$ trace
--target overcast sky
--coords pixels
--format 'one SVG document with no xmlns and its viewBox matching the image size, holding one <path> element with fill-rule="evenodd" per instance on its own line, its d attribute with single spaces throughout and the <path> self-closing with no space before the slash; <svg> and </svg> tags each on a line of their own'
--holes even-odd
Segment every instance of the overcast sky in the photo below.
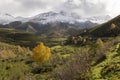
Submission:
<svg viewBox="0 0 120 80">
<path fill-rule="evenodd" d="M 58 12 L 60 11 L 71 12 L 75 12 L 79 14 L 80 15 L 84 16 L 87 15 L 85 16 L 101 15 L 107 15 L 107 14 L 112 16 L 113 17 L 119 15 L 120 11 L 120 0 L 0 0 L 0 13 L 8 13 L 14 16 L 22 16 L 27 17 L 35 15 L 41 13 L 50 11 L 54 11 Z"/>
</svg>

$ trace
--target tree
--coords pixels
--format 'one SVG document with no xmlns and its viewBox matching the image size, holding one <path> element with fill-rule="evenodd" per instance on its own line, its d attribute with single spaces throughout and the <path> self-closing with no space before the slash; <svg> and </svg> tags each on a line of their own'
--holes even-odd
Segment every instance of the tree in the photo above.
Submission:
<svg viewBox="0 0 120 80">
<path fill-rule="evenodd" d="M 104 47 L 104 44 L 102 40 L 100 39 L 102 38 L 98 38 L 96 42 L 96 48 L 101 49 L 105 48 Z"/>
<path fill-rule="evenodd" d="M 35 61 L 43 62 L 49 60 L 50 56 L 51 56 L 51 52 L 49 47 L 46 46 L 42 43 L 40 43 L 40 44 L 36 46 L 33 50 L 33 56 Z"/>
<path fill-rule="evenodd" d="M 105 52 L 106 52 L 104 43 L 103 42 L 101 39 L 102 38 L 98 38 L 95 45 L 96 45 L 95 48 L 96 46 L 95 51 L 95 59 L 96 63 L 98 63 L 104 60 L 105 58 L 106 60 L 106 57 Z"/>
<path fill-rule="evenodd" d="M 111 29 L 115 29 L 116 27 L 116 26 L 113 22 L 111 25 Z"/>
<path fill-rule="evenodd" d="M 110 29 L 112 37 L 113 36 L 118 36 L 120 33 L 120 26 L 119 28 L 116 24 L 112 23 Z"/>
</svg>

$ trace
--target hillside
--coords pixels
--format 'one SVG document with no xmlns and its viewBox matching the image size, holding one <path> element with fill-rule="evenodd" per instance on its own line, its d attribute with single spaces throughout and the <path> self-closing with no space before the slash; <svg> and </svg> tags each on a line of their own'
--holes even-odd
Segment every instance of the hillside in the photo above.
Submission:
<svg viewBox="0 0 120 80">
<path fill-rule="evenodd" d="M 0 41 L 8 43 L 15 44 L 23 46 L 31 46 L 31 47 L 35 45 L 36 44 L 38 40 L 37 36 L 35 36 L 35 35 L 31 33 L 18 30 L 17 30 L 13 28 L 0 28 Z M 35 44 L 35 42 L 36 42 L 36 43 Z"/>
<path fill-rule="evenodd" d="M 97 26 L 93 28 L 92 28 L 88 31 L 90 35 L 91 33 L 92 36 L 99 37 L 111 37 L 116 36 L 120 34 L 120 16 L 118 16 L 109 21 L 103 24 Z"/>
<path fill-rule="evenodd" d="M 101 79 L 110 80 L 119 80 L 120 78 L 120 63 L 119 65 L 120 61 L 120 43 L 116 44 L 118 45 L 115 45 L 109 49 L 109 50 L 106 54 L 106 59 L 101 62 L 98 64 L 92 67 L 92 76 L 91 80 L 97 80 Z"/>
<path fill-rule="evenodd" d="M 0 27 L 3 28 L 13 28 L 19 30 L 21 30 L 25 32 L 33 33 L 37 35 L 46 35 L 46 36 L 52 33 L 57 32 L 61 33 L 61 35 L 66 36 L 70 35 L 67 33 L 71 27 L 72 28 L 76 31 L 74 32 L 79 32 L 76 30 L 81 29 L 83 29 L 90 28 L 96 25 L 97 25 L 97 23 L 93 23 L 89 21 L 83 22 L 79 22 L 81 23 L 76 22 L 73 24 L 71 24 L 67 22 L 55 22 L 43 24 L 42 23 L 30 22 L 26 22 L 22 23 L 21 21 L 14 21 L 16 22 L 12 22 L 10 23 L 5 25 L 1 25 Z"/>
</svg>

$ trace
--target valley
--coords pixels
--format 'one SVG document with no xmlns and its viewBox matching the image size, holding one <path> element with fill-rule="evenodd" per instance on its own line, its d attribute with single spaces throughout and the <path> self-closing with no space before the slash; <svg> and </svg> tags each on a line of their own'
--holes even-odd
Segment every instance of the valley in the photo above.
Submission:
<svg viewBox="0 0 120 80">
<path fill-rule="evenodd" d="M 50 11 L 52 12 L 42 13 L 37 15 L 29 18 L 15 17 L 12 16 L 8 14 L 0 14 L 0 80 L 120 80 L 120 25 L 120 16 L 118 16 L 112 19 L 109 15 L 100 16 L 84 17 L 84 18 L 74 13 L 68 14 L 62 11 L 58 13 L 59 12 L 54 12 Z"/>
</svg>

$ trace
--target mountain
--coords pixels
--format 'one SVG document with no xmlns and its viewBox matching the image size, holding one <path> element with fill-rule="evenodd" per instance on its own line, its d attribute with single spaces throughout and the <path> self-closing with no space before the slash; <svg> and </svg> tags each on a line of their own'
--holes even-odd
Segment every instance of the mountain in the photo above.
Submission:
<svg viewBox="0 0 120 80">
<path fill-rule="evenodd" d="M 0 28 L 12 28 L 23 31 L 31 33 L 31 32 L 38 35 L 48 35 L 52 33 L 57 32 L 61 34 L 62 35 L 66 36 L 70 35 L 74 35 L 73 33 L 75 33 L 75 34 L 78 33 L 79 30 L 82 29 L 87 29 L 98 24 L 94 23 L 93 23 L 89 21 L 78 23 L 77 21 L 75 24 L 71 24 L 66 22 L 61 22 L 47 23 L 46 24 L 31 22 L 24 22 L 24 23 L 20 21 L 14 21 L 16 22 L 12 22 L 10 23 L 5 25 L 1 25 Z M 70 33 L 71 32 L 72 30 L 72 33 Z"/>
<path fill-rule="evenodd" d="M 64 22 L 65 23 L 66 22 L 72 24 L 76 23 L 77 21 L 78 23 L 79 15 L 78 18 L 76 14 L 68 14 L 64 12 L 56 13 L 58 12 L 51 12 L 53 11 L 50 12 L 39 14 L 36 16 L 30 18 L 29 21 L 32 22 L 45 24 L 48 23 L 60 22 Z"/>
<path fill-rule="evenodd" d="M 21 30 L 26 32 L 30 32 L 34 33 L 38 35 L 48 35 L 56 31 L 56 32 L 60 32 L 60 33 L 64 34 L 64 32 L 65 32 L 70 28 L 75 28 L 75 26 L 78 30 L 77 26 L 78 27 L 80 26 L 72 24 L 67 23 L 63 23 L 59 22 L 53 23 L 42 24 L 33 22 L 25 22 L 27 23 L 22 23 L 11 28 L 14 28 L 18 30 Z M 10 27 L 11 22 L 10 24 L 6 25 L 7 28 L 7 26 Z M 17 22 L 16 24 L 18 24 Z"/>
<path fill-rule="evenodd" d="M 20 17 L 19 15 L 19 17 L 15 17 L 15 21 L 27 22 L 29 19 L 29 18 Z"/>
<path fill-rule="evenodd" d="M 0 13 L 0 24 L 7 24 L 11 22 L 17 21 L 26 22 L 33 22 L 43 24 L 51 23 L 58 22 L 62 22 L 67 23 L 65 22 L 72 24 L 79 23 L 83 22 L 81 23 L 88 21 L 93 22 L 91 23 L 96 23 L 100 24 L 98 23 L 103 23 L 111 19 L 112 18 L 108 15 L 94 16 L 89 17 L 83 16 L 81 16 L 76 13 L 69 13 L 62 11 L 58 12 L 50 11 L 51 12 L 42 13 L 35 16 L 29 17 L 30 18 L 19 17 L 15 17 L 9 14 L 6 14 Z"/>
<path fill-rule="evenodd" d="M 9 14 L 4 14 L 0 13 L 0 24 L 4 24 L 9 23 L 15 20 L 15 18 Z"/>
<path fill-rule="evenodd" d="M 24 22 L 27 21 L 28 18 L 19 17 L 15 17 L 7 13 L 0 13 L 0 24 L 8 24 L 15 21 L 20 21 Z"/>
<path fill-rule="evenodd" d="M 89 21 L 93 23 L 103 23 L 111 19 L 112 18 L 108 15 L 95 16 L 87 17 L 81 16 L 75 13 L 67 13 L 63 11 L 59 12 L 51 12 L 53 11 L 50 12 L 39 14 L 36 16 L 30 18 L 29 21 L 39 23 L 46 24 L 47 23 L 62 22 L 67 22 L 71 24 L 73 24 L 77 22 L 80 22 L 78 23 Z"/>
<path fill-rule="evenodd" d="M 109 37 L 116 36 L 120 34 L 120 15 L 107 22 L 102 24 L 90 29 L 89 32 L 91 35 L 98 37 Z"/>
<path fill-rule="evenodd" d="M 84 18 L 83 19 L 90 21 L 94 23 L 100 23 L 98 24 L 104 23 L 110 20 L 111 18 L 111 16 L 107 15 L 101 15 L 99 16 L 95 16 Z"/>
<path fill-rule="evenodd" d="M 92 27 L 97 25 L 97 23 L 92 23 L 91 21 L 79 22 L 80 16 L 76 15 L 78 14 L 72 13 L 68 13 L 70 14 L 60 11 L 62 12 L 56 13 L 58 12 L 51 12 L 40 14 L 36 16 L 30 18 L 26 18 L 18 17 L 12 20 L 17 20 L 13 22 L 8 23 L 10 24 L 5 24 L 0 26 L 0 27 L 4 28 L 2 27 L 9 28 L 13 28 L 18 30 L 27 31 L 25 32 L 30 32 L 34 33 L 38 35 L 48 35 L 54 33 L 55 33 L 55 31 L 61 34 L 61 35 L 65 34 L 66 35 L 70 35 L 67 33 L 71 33 L 69 31 L 69 29 L 73 28 L 72 29 L 75 31 L 73 32 L 72 33 L 76 32 L 77 29 L 83 29 Z"/>
<path fill-rule="evenodd" d="M 70 35 L 67 33 L 70 33 L 71 29 L 73 29 L 72 35 L 74 35 L 73 33 L 77 33 L 79 32 L 75 30 L 84 29 L 88 29 L 97 25 L 101 23 L 109 20 L 110 18 L 110 16 L 106 15 L 98 16 L 84 17 L 79 15 L 75 13 L 67 13 L 63 11 L 59 12 L 55 12 L 51 11 L 50 12 L 42 13 L 32 17 L 27 18 L 19 17 L 15 17 L 8 14 L 0 14 L 0 25 L 1 23 L 0 27 L 2 28 L 6 27 L 4 28 L 13 28 L 19 30 L 21 30 L 27 32 L 31 32 L 38 35 L 49 35 L 53 33 L 60 33 L 62 35 Z"/>
</svg>

